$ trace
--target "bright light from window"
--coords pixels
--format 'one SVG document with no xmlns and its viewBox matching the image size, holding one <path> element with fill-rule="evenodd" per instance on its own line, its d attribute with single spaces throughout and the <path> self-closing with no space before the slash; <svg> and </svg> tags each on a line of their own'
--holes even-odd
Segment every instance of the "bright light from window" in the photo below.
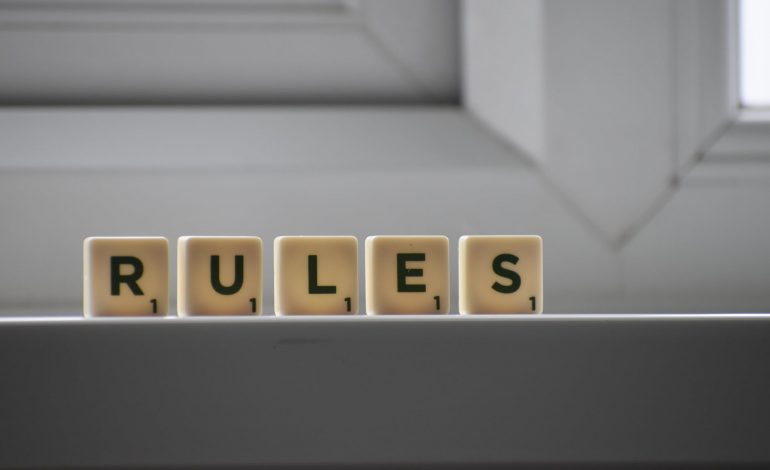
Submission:
<svg viewBox="0 0 770 470">
<path fill-rule="evenodd" d="M 740 0 L 740 85 L 741 102 L 745 107 L 770 107 L 770 0 Z"/>
</svg>

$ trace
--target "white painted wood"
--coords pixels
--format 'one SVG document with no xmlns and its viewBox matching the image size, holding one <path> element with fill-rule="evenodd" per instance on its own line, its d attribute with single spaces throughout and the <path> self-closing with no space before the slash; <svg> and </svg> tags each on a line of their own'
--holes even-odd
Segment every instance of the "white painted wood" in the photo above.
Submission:
<svg viewBox="0 0 770 470">
<path fill-rule="evenodd" d="M 661 305 L 682 303 L 688 309 L 704 311 L 767 311 L 770 303 L 767 287 L 770 283 L 767 231 L 770 227 L 770 214 L 765 203 L 770 195 L 770 137 L 770 120 L 765 112 L 741 109 L 738 101 L 737 1 L 722 0 L 703 2 L 677 2 L 678 72 L 676 92 L 679 116 L 677 133 L 680 173 L 684 178 L 671 198 L 624 249 L 624 277 L 628 296 L 640 298 L 646 295 L 653 295 Z"/>
<path fill-rule="evenodd" d="M 713 132 L 714 126 L 729 119 L 730 79 L 722 68 L 730 46 L 718 46 L 730 5 L 724 2 L 591 2 L 474 2 L 465 4 L 466 52 L 479 55 L 466 58 L 467 108 L 77 108 L 6 108 L 0 111 L 0 211 L 11 222 L 0 235 L 0 259 L 19 270 L 0 270 L 0 309 L 13 313 L 23 309 L 80 312 L 80 242 L 87 235 L 257 234 L 268 240 L 281 234 L 335 234 L 442 233 L 455 240 L 464 234 L 537 233 L 545 239 L 545 308 L 547 312 L 768 310 L 763 253 L 769 252 L 763 213 L 770 172 L 765 116 L 739 113 L 737 122 Z M 382 67 L 411 89 L 436 71 L 403 60 L 406 70 L 385 53 Z M 516 60 L 494 60 L 509 50 L 485 39 L 485 33 L 502 41 L 520 38 L 511 51 L 530 54 L 519 71 Z M 365 34 L 361 41 L 398 52 L 409 48 L 385 32 L 378 44 Z M 395 6 L 378 15 L 377 33 L 394 30 Z M 726 250 L 716 235 L 740 229 L 739 243 Z M 292 192 L 286 205 L 272 205 L 273 193 Z M 511 37 L 508 22 L 527 26 Z M 412 22 L 404 23 L 404 36 L 417 27 Z M 265 266 L 271 266 L 273 253 L 266 253 Z M 721 267 L 728 273 L 720 289 Z"/>
<path fill-rule="evenodd" d="M 674 52 L 672 47 L 673 9 L 671 2 L 544 1 L 531 0 L 518 2 L 465 2 L 466 51 L 470 51 L 467 102 L 470 110 L 491 128 L 506 138 L 513 148 L 522 149 L 543 165 L 549 176 L 608 238 L 617 242 L 625 238 L 655 205 L 673 177 L 675 111 L 672 101 Z"/>
<path fill-rule="evenodd" d="M 458 101 L 458 85 L 456 3 L 431 1 L 403 2 L 384 8 L 368 8 L 368 0 L 354 1 L 306 0 L 279 2 L 253 0 L 234 2 L 168 0 L 158 3 L 133 0 L 40 2 L 17 2 L 0 0 L 0 104 L 168 103 L 368 103 L 395 102 L 448 103 Z M 410 18 L 409 22 L 396 23 L 392 18 L 398 15 Z M 373 30 L 382 41 L 372 41 Z"/>
<path fill-rule="evenodd" d="M 545 136 L 547 130 L 545 119 L 545 96 L 548 90 L 544 67 L 545 63 L 546 45 L 545 3 L 541 0 L 486 0 L 482 1 L 466 1 L 462 3 L 464 67 L 464 104 L 467 110 L 491 130 L 504 138 L 513 146 L 533 159 L 542 162 L 546 159 Z"/>
<path fill-rule="evenodd" d="M 49 114 L 40 109 L 33 118 L 14 112 L 7 113 L 0 128 L 3 155 L 14 154 L 7 138 L 25 131 L 31 136 L 20 143 L 16 169 L 7 168 L 0 174 L 0 213 L 13 222 L 3 229 L 0 258 L 16 269 L 0 269 L 0 297 L 5 308 L 60 306 L 66 310 L 79 311 L 82 238 L 99 235 L 162 234 L 173 240 L 182 235 L 258 235 L 268 242 L 278 235 L 351 234 L 362 240 L 372 234 L 442 234 L 451 237 L 451 264 L 456 266 L 456 244 L 460 235 L 510 233 L 543 235 L 546 284 L 544 306 L 549 312 L 549 296 L 561 297 L 564 310 L 583 311 L 580 301 L 568 302 L 575 293 L 592 299 L 617 290 L 618 270 L 608 248 L 522 157 L 511 153 L 460 112 L 440 109 L 324 112 L 301 109 L 276 114 L 269 110 L 170 111 L 152 110 L 58 110 Z M 66 161 L 77 155 L 89 166 L 55 165 L 57 155 Z M 452 270 L 452 305 L 456 305 L 456 273 Z M 265 249 L 264 267 L 272 267 L 272 250 Z M 178 157 L 191 159 L 187 170 L 178 169 Z M 272 293 L 272 276 L 265 276 L 264 292 Z M 265 311 L 272 311 L 271 298 L 265 299 Z M 281 205 L 276 203 L 273 194 L 284 194 Z M 350 134 L 341 137 L 335 130 L 344 129 Z M 83 139 L 96 132 L 99 138 Z"/>
<path fill-rule="evenodd" d="M 770 414 L 767 401 L 770 318 L 765 315 L 538 316 L 513 317 L 350 318 L 161 319 L 101 321 L 0 321 L 0 368 L 5 372 L 0 401 L 5 404 L 0 429 L 0 468 L 214 468 L 314 467 L 473 468 L 568 467 L 703 467 L 703 462 L 718 462 L 719 467 L 766 466 L 770 459 L 766 429 Z"/>
<path fill-rule="evenodd" d="M 355 0 L 223 0 L 214 1 L 178 0 L 162 0 L 150 2 L 142 0 L 58 0 L 54 2 L 43 0 L 0 0 L 0 28 L 16 29 L 34 28 L 39 29 L 68 27 L 73 29 L 104 26 L 165 27 L 171 25 L 199 26 L 263 24 L 346 23 L 355 22 L 359 3 Z"/>
<path fill-rule="evenodd" d="M 741 159 L 732 157 L 728 159 L 712 160 L 704 160 L 700 162 L 689 172 L 684 180 L 687 184 L 704 185 L 717 185 L 725 187 L 739 187 L 745 184 L 770 185 L 770 167 L 765 158 L 751 158 Z"/>
<path fill-rule="evenodd" d="M 555 181 L 611 239 L 621 240 L 652 207 L 670 184 L 672 169 L 673 107 L 671 101 L 671 31 L 672 27 L 671 4 L 665 1 L 628 2 L 606 1 L 570 2 L 546 2 L 547 39 L 546 74 L 548 80 L 546 118 L 548 124 L 547 151 L 548 170 Z"/>
<path fill-rule="evenodd" d="M 697 50 L 691 49 L 690 53 L 700 51 L 698 60 L 680 67 L 701 78 L 692 88 L 680 87 L 681 94 L 697 95 L 697 99 L 680 103 L 680 117 L 684 118 L 680 125 L 680 135 L 682 142 L 690 138 L 693 143 L 689 153 L 682 153 L 685 158 L 683 175 L 687 183 L 702 185 L 714 184 L 722 187 L 747 183 L 752 184 L 767 184 L 770 180 L 770 115 L 767 110 L 742 108 L 739 102 L 738 89 L 738 37 L 737 0 L 723 0 L 711 2 L 696 2 L 700 18 L 683 31 L 692 38 L 697 37 Z"/>
<path fill-rule="evenodd" d="M 626 293 L 638 299 L 649 295 L 651 305 L 667 307 L 665 299 L 688 299 L 685 308 L 689 311 L 767 311 L 770 305 L 770 252 L 767 234 L 770 230 L 770 184 L 736 184 L 735 180 L 729 181 L 712 179 L 700 180 L 688 177 L 672 198 L 623 250 L 623 272 Z"/>
<path fill-rule="evenodd" d="M 770 115 L 766 110 L 741 108 L 738 95 L 738 31 L 737 14 L 738 2 L 734 0 L 721 0 L 705 2 L 694 1 L 691 6 L 683 7 L 687 3 L 679 2 L 679 44 L 687 44 L 680 54 L 682 58 L 678 68 L 681 80 L 677 90 L 680 97 L 680 119 L 679 138 L 682 145 L 680 154 L 687 178 L 694 174 L 696 181 L 703 183 L 703 177 L 723 179 L 732 178 L 755 180 L 768 172 L 762 169 L 760 163 L 770 158 Z M 717 177 L 720 171 L 724 172 L 723 178 Z"/>
<path fill-rule="evenodd" d="M 460 73 L 461 69 L 460 24 L 458 2 L 451 0 L 395 0 L 381 1 L 375 0 L 359 1 L 360 18 L 364 25 L 364 32 L 372 43 L 373 47 L 392 60 L 393 66 L 399 68 L 426 101 L 442 101 L 458 103 L 461 98 Z"/>
<path fill-rule="evenodd" d="M 722 186 L 746 183 L 759 184 L 770 182 L 770 115 L 766 110 L 741 108 L 738 94 L 738 0 L 722 0 L 707 2 L 694 2 L 697 8 L 687 12 L 692 19 L 681 30 L 680 38 L 689 37 L 690 45 L 678 70 L 694 79 L 689 84 L 682 81 L 678 89 L 679 96 L 688 98 L 680 101 L 680 126 L 679 130 L 682 170 L 686 182 L 699 185 L 714 184 Z M 684 14 L 680 14 L 680 20 L 688 18 Z"/>
<path fill-rule="evenodd" d="M 725 164 L 742 160 L 753 160 L 757 162 L 764 162 L 770 166 L 770 113 L 763 110 L 741 110 L 733 121 L 727 126 L 719 137 L 706 151 L 703 156 L 704 162 L 719 161 Z"/>
<path fill-rule="evenodd" d="M 616 2 L 465 2 L 466 49 L 471 56 L 467 61 L 467 108 L 514 148 L 523 149 L 541 164 L 549 178 L 598 226 L 619 244 L 617 258 L 623 267 L 622 288 L 601 298 L 595 305 L 604 311 L 706 311 L 729 310 L 764 311 L 768 309 L 766 257 L 768 246 L 763 187 L 767 187 L 770 165 L 761 164 L 770 154 L 768 115 L 737 110 L 735 1 Z M 736 244 L 730 241 L 732 230 L 741 231 Z M 544 90 L 546 108 L 542 111 L 540 88 Z M 591 299 L 580 299 L 581 308 L 589 307 Z M 752 191 L 739 186 L 751 183 Z M 684 185 L 676 184 L 685 173 Z"/>
<path fill-rule="evenodd" d="M 674 2 L 676 62 L 672 66 L 676 74 L 675 95 L 677 102 L 677 160 L 681 175 L 687 172 L 709 149 L 735 118 L 738 109 L 737 88 L 737 53 L 734 39 L 736 26 L 734 16 L 735 2 L 727 0 L 711 0 L 707 1 L 687 0 Z"/>
<path fill-rule="evenodd" d="M 53 170 L 154 169 L 193 171 L 228 169 L 326 171 L 351 170 L 386 170 L 406 172 L 419 168 L 430 169 L 444 167 L 463 169 L 477 168 L 479 164 L 521 167 L 525 165 L 520 158 L 512 157 L 499 145 L 473 126 L 458 109 L 448 107 L 332 108 L 243 107 L 187 108 L 7 108 L 0 110 L 0 168 Z"/>
<path fill-rule="evenodd" d="M 571 2 L 515 1 L 464 2 L 466 69 L 466 106 L 483 124 L 543 166 L 549 178 L 576 203 L 578 208 L 610 238 L 620 244 L 650 222 L 678 179 L 690 173 L 707 171 L 712 178 L 720 168 L 725 176 L 755 180 L 766 172 L 745 161 L 757 162 L 770 154 L 768 114 L 738 109 L 736 22 L 737 1 L 725 0 L 628 3 L 592 1 Z M 720 160 L 721 164 L 699 169 L 698 161 Z M 745 160 L 727 169 L 726 160 Z"/>
</svg>

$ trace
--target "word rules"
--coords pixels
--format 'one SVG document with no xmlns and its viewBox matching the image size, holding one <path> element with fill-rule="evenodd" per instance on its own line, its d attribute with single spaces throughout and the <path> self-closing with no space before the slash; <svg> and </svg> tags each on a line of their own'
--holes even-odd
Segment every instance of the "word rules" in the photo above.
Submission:
<svg viewBox="0 0 770 470">
<path fill-rule="evenodd" d="M 260 315 L 263 311 L 263 286 L 262 240 L 255 236 L 183 236 L 177 241 L 177 309 L 180 316 L 209 315 Z M 277 315 L 348 315 L 359 313 L 359 243 L 354 236 L 280 236 L 273 241 L 274 310 Z M 89 237 L 84 242 L 84 312 L 86 316 L 164 316 L 169 314 L 169 241 L 163 237 Z M 367 314 L 445 314 L 450 312 L 450 282 L 449 239 L 444 236 L 369 236 L 365 242 L 365 304 Z M 460 237 L 458 249 L 459 312 L 463 314 L 498 314 L 541 313 L 543 306 L 543 278 L 542 239 L 538 236 L 473 236 Z"/>
</svg>

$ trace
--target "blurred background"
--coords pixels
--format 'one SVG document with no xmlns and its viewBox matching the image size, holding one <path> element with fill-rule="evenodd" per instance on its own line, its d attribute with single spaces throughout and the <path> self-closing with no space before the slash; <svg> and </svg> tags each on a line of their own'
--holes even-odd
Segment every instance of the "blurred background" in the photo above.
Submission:
<svg viewBox="0 0 770 470">
<path fill-rule="evenodd" d="M 377 234 L 445 234 L 451 239 L 453 310 L 457 309 L 456 243 L 464 234 L 539 234 L 544 238 L 545 312 L 753 312 L 770 310 L 770 112 L 770 2 L 759 0 L 396 0 L 24 0 L 0 0 L 0 312 L 4 315 L 80 315 L 82 310 L 82 241 L 86 236 L 163 235 L 171 241 L 171 266 L 176 266 L 175 240 L 182 235 L 259 235 L 264 241 L 265 312 L 272 315 L 272 239 L 279 235 L 347 234 L 359 236 L 361 259 L 365 236 Z M 172 312 L 176 276 L 171 270 Z"/>
</svg>

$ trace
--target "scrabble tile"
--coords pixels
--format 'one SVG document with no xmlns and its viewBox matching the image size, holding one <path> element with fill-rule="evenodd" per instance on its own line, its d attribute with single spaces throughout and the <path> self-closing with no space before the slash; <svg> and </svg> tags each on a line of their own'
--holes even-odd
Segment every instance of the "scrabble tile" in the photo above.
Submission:
<svg viewBox="0 0 770 470">
<path fill-rule="evenodd" d="M 258 315 L 262 313 L 262 242 L 260 238 L 251 236 L 217 236 L 213 237 L 193 236 L 179 237 L 177 248 L 177 292 L 178 296 L 177 307 L 180 316 L 206 315 Z"/>
<path fill-rule="evenodd" d="M 358 240 L 352 236 L 283 236 L 274 239 L 274 280 L 275 314 L 280 315 L 321 315 L 354 314 L 358 313 Z"/>
<path fill-rule="evenodd" d="M 92 237 L 84 239 L 84 316 L 165 316 L 168 312 L 168 239 L 161 237 Z"/>
<path fill-rule="evenodd" d="M 449 264 L 448 239 L 443 236 L 373 236 L 367 238 L 365 246 L 366 258 L 366 305 L 368 314 L 441 314 L 449 312 Z"/>
<path fill-rule="evenodd" d="M 543 299 L 542 239 L 538 236 L 462 236 L 459 242 L 459 309 L 462 314 L 507 313 L 543 313 Z"/>
</svg>

